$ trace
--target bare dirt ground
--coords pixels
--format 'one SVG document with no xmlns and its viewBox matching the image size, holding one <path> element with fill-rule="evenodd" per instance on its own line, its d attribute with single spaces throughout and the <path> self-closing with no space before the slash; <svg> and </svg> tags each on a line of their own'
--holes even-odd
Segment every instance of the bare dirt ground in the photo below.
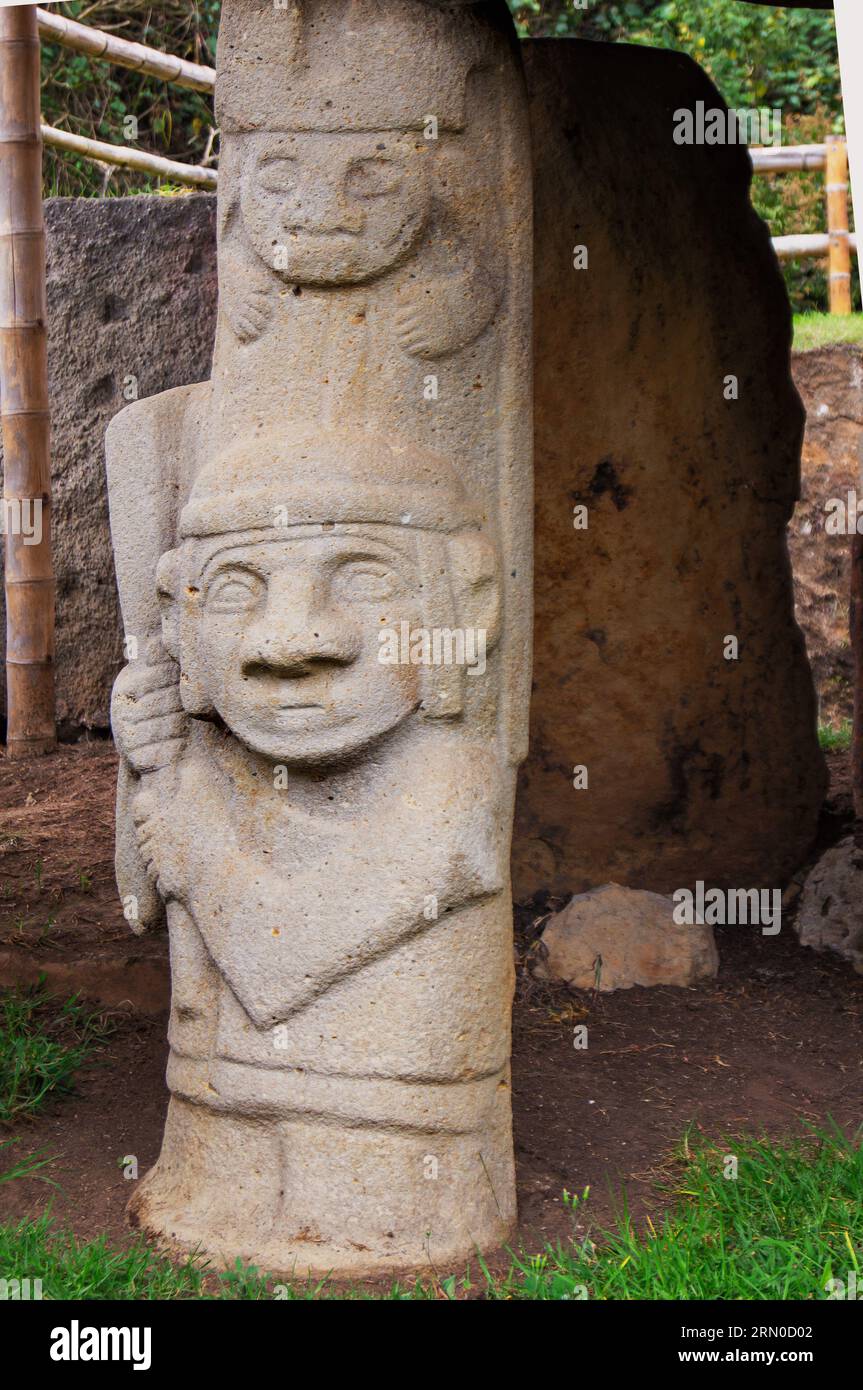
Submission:
<svg viewBox="0 0 863 1390">
<path fill-rule="evenodd" d="M 764 937 L 748 927 L 718 929 L 721 969 L 716 980 L 697 989 L 637 989 L 599 996 L 536 983 L 528 967 L 544 911 L 559 904 L 537 903 L 516 909 L 518 981 L 514 1018 L 514 1114 L 522 1241 L 532 1250 L 571 1233 L 561 1193 L 591 1187 L 589 1210 L 598 1226 L 609 1220 L 623 1186 L 636 1215 L 661 1202 L 652 1186 L 669 1172 L 669 1157 L 689 1126 L 715 1140 L 746 1130 L 786 1136 L 831 1117 L 846 1128 L 860 1125 L 863 1088 L 863 979 L 839 959 L 800 948 L 786 912 L 779 937 Z M 166 1016 L 157 1009 L 165 1002 L 166 938 L 132 939 L 116 899 L 112 870 L 115 755 L 109 742 L 65 746 L 54 756 L 14 765 L 0 759 L 0 980 L 33 978 L 47 964 L 61 993 L 77 988 L 108 1005 L 116 1029 L 102 1050 L 79 1074 L 77 1091 L 15 1129 L 15 1155 L 40 1150 L 55 1157 L 50 1171 L 60 1190 L 32 1181 L 0 1185 L 0 1222 L 41 1211 L 50 1200 L 57 1221 L 85 1239 L 104 1233 L 116 1244 L 131 1238 L 122 1213 L 131 1190 L 118 1164 L 125 1155 L 136 1155 L 142 1175 L 157 1156 L 167 1096 L 164 1083 Z M 852 826 L 846 754 L 831 754 L 832 789 L 822 822 L 821 849 Z M 137 1010 L 124 1005 L 122 984 L 143 962 L 150 975 L 131 982 Z M 588 1049 L 573 1047 L 573 1028 L 588 1025 Z"/>
</svg>

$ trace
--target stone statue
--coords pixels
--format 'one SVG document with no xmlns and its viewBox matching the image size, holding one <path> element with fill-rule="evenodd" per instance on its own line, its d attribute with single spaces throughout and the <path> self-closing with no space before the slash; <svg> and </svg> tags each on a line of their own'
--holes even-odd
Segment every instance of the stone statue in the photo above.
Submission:
<svg viewBox="0 0 863 1390">
<path fill-rule="evenodd" d="M 130 662 L 115 685 L 112 723 L 122 759 L 118 797 L 117 878 L 131 925 L 139 931 L 168 919 L 172 977 L 168 1115 L 161 1156 L 130 1202 L 131 1220 L 168 1244 L 281 1272 L 367 1273 L 455 1261 L 507 1238 L 515 1216 L 508 1063 L 512 970 L 509 852 L 515 767 L 523 754 L 530 633 L 529 200 L 523 97 L 503 5 L 447 10 L 415 0 L 304 0 L 283 11 L 262 0 L 225 0 L 216 87 L 225 141 L 219 196 L 220 315 L 212 381 L 138 402 L 113 421 L 107 443 L 111 521 Z M 464 142 L 457 158 L 426 161 L 423 128 Z M 424 396 L 420 359 L 451 373 L 437 398 Z M 467 176 L 490 129 L 497 134 L 477 193 Z M 383 85 L 379 45 L 401 62 Z"/>
</svg>

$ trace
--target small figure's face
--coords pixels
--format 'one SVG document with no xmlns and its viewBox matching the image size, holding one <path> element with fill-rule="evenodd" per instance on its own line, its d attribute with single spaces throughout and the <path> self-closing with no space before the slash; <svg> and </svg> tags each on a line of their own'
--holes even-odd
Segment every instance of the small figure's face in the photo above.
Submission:
<svg viewBox="0 0 863 1390">
<path fill-rule="evenodd" d="M 419 582 L 410 536 L 381 539 L 380 532 L 394 528 L 296 527 L 285 538 L 215 550 L 192 588 L 192 601 L 185 604 L 187 622 L 194 623 L 194 642 L 181 642 L 181 667 L 193 656 L 193 676 L 226 724 L 246 746 L 274 761 L 297 765 L 335 762 L 355 753 L 401 724 L 418 706 L 420 697 L 416 667 L 380 664 L 378 631 L 397 617 L 421 622 Z"/>
<path fill-rule="evenodd" d="M 242 184 L 241 203 L 245 229 L 257 254 L 288 281 L 318 285 L 362 283 L 379 275 L 402 260 L 414 246 L 427 222 L 431 200 L 427 170 L 428 144 L 418 135 L 389 132 L 305 133 L 278 135 L 267 133 L 249 138 Z"/>
</svg>

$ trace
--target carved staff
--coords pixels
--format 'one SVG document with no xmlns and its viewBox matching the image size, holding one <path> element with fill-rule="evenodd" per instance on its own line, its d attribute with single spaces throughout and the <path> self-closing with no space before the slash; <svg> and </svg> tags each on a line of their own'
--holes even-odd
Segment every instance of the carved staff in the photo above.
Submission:
<svg viewBox="0 0 863 1390">
<path fill-rule="evenodd" d="M 0 409 L 4 458 L 5 587 L 7 634 L 7 751 L 10 759 L 46 752 L 55 746 L 53 649 L 54 645 L 54 589 L 50 537 L 50 427 L 48 397 L 44 223 L 41 192 L 41 155 L 39 73 L 40 52 L 35 5 L 0 8 Z"/>
</svg>

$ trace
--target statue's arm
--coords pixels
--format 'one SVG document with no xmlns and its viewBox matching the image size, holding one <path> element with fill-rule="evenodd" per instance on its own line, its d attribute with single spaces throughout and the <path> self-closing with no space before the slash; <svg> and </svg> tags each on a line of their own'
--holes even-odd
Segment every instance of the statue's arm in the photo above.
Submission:
<svg viewBox="0 0 863 1390">
<path fill-rule="evenodd" d="M 422 359 L 434 360 L 462 348 L 478 338 L 495 316 L 503 295 L 503 278 L 490 247 L 476 251 L 451 221 L 436 229 L 425 252 L 426 264 L 419 274 L 400 288 L 394 318 L 397 339 L 405 352 Z"/>
<path fill-rule="evenodd" d="M 138 933 L 162 924 L 165 911 L 140 858 L 131 807 L 145 777 L 174 758 L 182 745 L 184 719 L 181 715 L 176 670 L 161 645 L 161 624 L 154 579 L 160 555 L 175 543 L 179 490 L 180 442 L 188 411 L 207 388 L 201 385 L 179 388 L 133 403 L 113 418 L 106 435 L 106 463 L 113 548 L 128 664 L 118 675 L 112 696 L 112 727 L 121 760 L 117 783 L 115 863 L 119 890 L 130 925 Z"/>
</svg>

